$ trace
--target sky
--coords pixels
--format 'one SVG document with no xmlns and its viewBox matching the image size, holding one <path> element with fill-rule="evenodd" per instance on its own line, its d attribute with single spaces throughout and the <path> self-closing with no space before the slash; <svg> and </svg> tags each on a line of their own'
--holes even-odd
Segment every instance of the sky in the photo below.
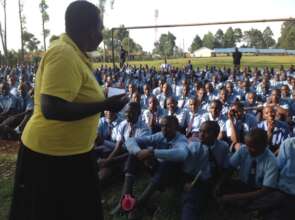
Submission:
<svg viewBox="0 0 295 220">
<path fill-rule="evenodd" d="M 150 25 L 194 23 L 224 21 L 261 19 L 284 18 L 295 17 L 295 0 L 246 0 L 183 0 L 179 1 L 171 0 L 115 0 L 112 10 L 109 4 L 110 0 L 107 0 L 104 24 L 107 28 L 117 27 L 122 24 L 125 26 L 135 26 Z M 172 28 L 136 30 L 130 30 L 130 36 L 138 43 L 142 46 L 145 51 L 151 51 L 154 46 L 154 41 L 159 38 L 161 34 L 169 31 L 176 36 L 176 45 L 181 48 L 187 51 L 190 46 L 195 35 L 199 34 L 201 37 L 209 31 L 214 34 L 220 28 L 225 32 L 229 26 L 235 28 L 239 27 L 244 31 L 252 28 L 256 28 L 263 31 L 269 25 L 274 33 L 274 38 L 277 39 L 280 35 L 281 22 L 272 23 L 240 24 L 232 25 L 205 26 L 199 27 Z M 50 29 L 50 35 L 58 35 L 64 32 L 64 16 L 66 8 L 73 0 L 47 0 L 48 7 L 48 12 L 50 19 L 46 27 Z M 9 49 L 20 49 L 20 27 L 18 17 L 18 0 L 7 0 L 7 43 Z M 42 35 L 41 16 L 39 8 L 39 4 L 40 0 L 22 0 L 24 3 L 24 12 L 26 19 L 26 29 L 37 37 L 42 42 Z M 0 20 L 3 26 L 3 11 L 1 6 L 0 11 Z M 158 19 L 155 19 L 155 10 L 159 11 Z M 98 4 L 99 0 L 90 0 L 93 4 Z M 3 49 L 1 44 L 0 50 Z"/>
</svg>

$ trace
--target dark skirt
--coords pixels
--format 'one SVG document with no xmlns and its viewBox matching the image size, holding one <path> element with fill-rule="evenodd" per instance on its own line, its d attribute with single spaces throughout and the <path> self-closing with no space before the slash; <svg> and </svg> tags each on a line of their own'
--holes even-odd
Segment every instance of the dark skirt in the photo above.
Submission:
<svg viewBox="0 0 295 220">
<path fill-rule="evenodd" d="M 99 181 L 96 162 L 92 151 L 87 153 L 71 156 L 51 156 L 33 152 L 21 143 L 17 161 L 13 197 L 10 212 L 9 220 L 79 220 L 83 219 L 92 220 L 103 220 L 103 213 L 101 205 Z"/>
</svg>

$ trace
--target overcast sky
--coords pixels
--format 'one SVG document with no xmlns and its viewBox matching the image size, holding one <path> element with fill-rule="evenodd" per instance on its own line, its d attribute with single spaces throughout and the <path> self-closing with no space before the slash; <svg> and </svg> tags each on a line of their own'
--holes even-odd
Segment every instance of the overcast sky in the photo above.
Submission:
<svg viewBox="0 0 295 220">
<path fill-rule="evenodd" d="M 236 20 L 261 19 L 280 18 L 295 17 L 295 0 L 202 0 L 183 0 L 179 1 L 171 0 L 115 0 L 113 9 L 110 8 L 110 4 L 106 5 L 105 26 L 109 28 L 118 26 L 123 23 L 126 26 L 164 24 L 196 23 L 203 22 L 225 21 Z M 156 33 L 154 29 L 142 30 L 131 30 L 130 35 L 136 42 L 142 45 L 144 50 L 151 51 L 156 37 L 158 38 L 163 33 L 172 32 L 177 38 L 176 45 L 187 50 L 196 34 L 202 36 L 209 31 L 214 34 L 219 27 L 225 31 L 230 25 L 225 26 L 213 26 L 197 27 L 158 29 Z M 7 27 L 8 49 L 12 48 L 16 49 L 20 48 L 20 30 L 19 26 L 17 0 L 7 0 Z M 51 32 L 50 35 L 58 35 L 64 32 L 64 15 L 67 5 L 74 0 L 47 0 L 49 8 L 48 11 L 50 18 L 48 26 Z M 39 4 L 40 0 L 24 0 L 24 12 L 27 22 L 26 27 L 28 31 L 32 33 L 41 41 L 41 17 L 39 9 Z M 272 23 L 248 24 L 232 25 L 233 28 L 240 27 L 243 31 L 252 28 L 256 28 L 262 30 L 269 25 L 274 32 L 276 41 L 280 34 L 281 22 Z M 156 23 L 154 16 L 156 9 L 160 12 Z M 0 19 L 3 23 L 3 11 L 1 7 L 0 14 Z M 92 3 L 98 4 L 99 0 L 91 0 Z"/>
</svg>

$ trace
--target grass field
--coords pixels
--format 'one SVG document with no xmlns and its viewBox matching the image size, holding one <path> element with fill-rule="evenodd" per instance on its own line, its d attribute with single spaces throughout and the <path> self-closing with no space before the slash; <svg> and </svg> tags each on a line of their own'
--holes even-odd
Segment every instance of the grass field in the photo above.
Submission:
<svg viewBox="0 0 295 220">
<path fill-rule="evenodd" d="M 241 66 L 247 65 L 251 67 L 262 67 L 266 66 L 273 67 L 277 69 L 282 65 L 287 69 L 291 64 L 295 64 L 295 56 L 243 56 L 241 62 Z M 191 60 L 194 67 L 198 66 L 203 67 L 208 64 L 209 66 L 214 65 L 218 67 L 222 67 L 224 66 L 229 67 L 233 67 L 232 60 L 232 56 L 224 56 L 222 57 L 197 58 L 186 58 L 172 59 L 168 59 L 167 62 L 172 65 L 178 67 L 182 67 L 187 64 L 188 60 Z M 157 69 L 163 62 L 163 60 L 155 60 L 151 61 L 127 61 L 128 64 L 134 65 L 147 64 L 150 66 L 155 66 Z M 107 65 L 112 65 L 111 63 L 107 63 Z M 96 64 L 100 65 L 101 63 Z"/>
</svg>

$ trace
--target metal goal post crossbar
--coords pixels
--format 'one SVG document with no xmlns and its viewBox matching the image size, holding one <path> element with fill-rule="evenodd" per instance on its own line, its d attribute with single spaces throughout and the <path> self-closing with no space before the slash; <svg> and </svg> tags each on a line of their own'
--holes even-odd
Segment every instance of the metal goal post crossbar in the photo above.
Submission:
<svg viewBox="0 0 295 220">
<path fill-rule="evenodd" d="M 130 30 L 133 29 L 142 29 L 161 28 L 168 28 L 183 27 L 202 26 L 218 25 L 235 24 L 255 23 L 277 22 L 294 21 L 295 21 L 295 18 L 289 17 L 291 18 L 282 18 L 266 19 L 246 20 L 226 21 L 211 22 L 197 23 L 177 24 L 157 25 L 136 26 L 122 27 L 114 27 L 111 29 L 112 47 L 112 57 L 113 69 L 115 66 L 114 47 L 114 32 L 115 30 L 126 29 Z"/>
</svg>

